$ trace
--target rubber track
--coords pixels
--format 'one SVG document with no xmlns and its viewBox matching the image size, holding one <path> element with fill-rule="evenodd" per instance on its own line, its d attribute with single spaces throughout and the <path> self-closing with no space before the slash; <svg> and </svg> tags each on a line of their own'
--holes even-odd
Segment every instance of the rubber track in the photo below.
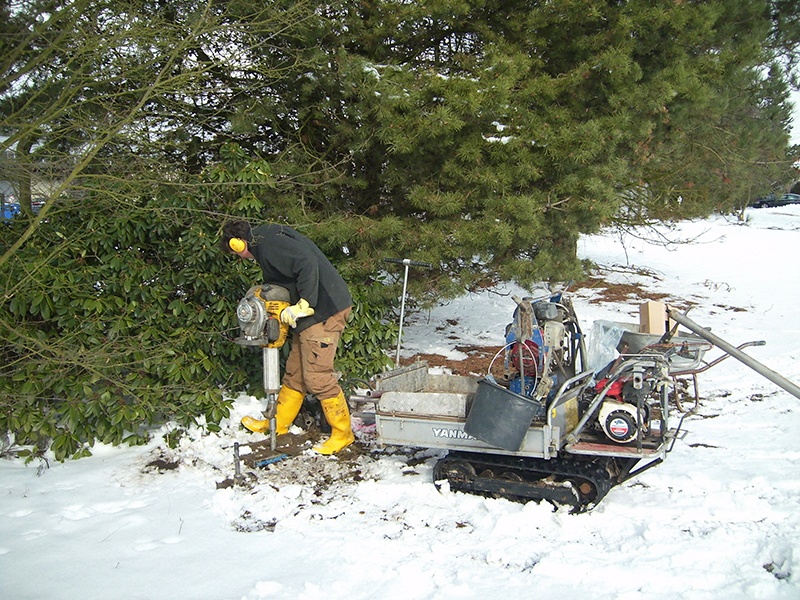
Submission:
<svg viewBox="0 0 800 600">
<path fill-rule="evenodd" d="M 572 506 L 572 512 L 582 512 L 596 505 L 615 484 L 609 472 L 615 459 L 608 457 L 594 457 L 590 459 L 570 458 L 539 459 L 535 458 L 452 451 L 434 466 L 434 481 L 446 479 L 452 489 L 474 493 L 489 493 L 515 500 L 548 500 L 559 504 Z M 583 484 L 589 484 L 590 490 L 587 494 L 580 490 Z M 486 476 L 489 471 L 492 475 Z"/>
</svg>

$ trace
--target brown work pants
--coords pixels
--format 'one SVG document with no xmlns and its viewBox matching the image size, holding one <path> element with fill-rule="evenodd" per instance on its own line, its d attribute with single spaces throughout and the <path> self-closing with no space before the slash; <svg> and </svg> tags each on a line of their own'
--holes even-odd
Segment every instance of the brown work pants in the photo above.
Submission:
<svg viewBox="0 0 800 600">
<path fill-rule="evenodd" d="M 286 362 L 282 385 L 305 394 L 311 393 L 321 400 L 337 397 L 342 391 L 338 383 L 338 377 L 334 369 L 334 361 L 340 337 L 351 311 L 350 306 L 324 321 L 292 335 L 292 346 Z"/>
</svg>

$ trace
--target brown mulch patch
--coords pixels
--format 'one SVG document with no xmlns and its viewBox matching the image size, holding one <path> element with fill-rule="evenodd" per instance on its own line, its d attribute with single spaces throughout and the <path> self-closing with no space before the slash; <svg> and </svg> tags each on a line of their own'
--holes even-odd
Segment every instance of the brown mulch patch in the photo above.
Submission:
<svg viewBox="0 0 800 600">
<path fill-rule="evenodd" d="M 496 353 L 501 350 L 501 346 L 469 346 L 455 346 L 455 349 L 467 354 L 467 358 L 463 360 L 449 359 L 441 355 L 421 353 L 402 360 L 400 364 L 404 366 L 420 360 L 426 360 L 430 366 L 448 368 L 454 375 L 486 375 Z M 637 304 L 647 300 L 660 301 L 667 299 L 670 295 L 649 291 L 638 284 L 622 283 L 609 283 L 599 276 L 591 276 L 584 280 L 574 283 L 571 289 L 593 289 L 598 295 L 588 302 L 593 304 L 606 303 L 632 303 Z M 492 372 L 496 377 L 502 369 L 503 357 L 499 356 L 492 368 Z M 682 301 L 675 306 L 683 310 L 696 303 L 689 301 Z"/>
<path fill-rule="evenodd" d="M 589 301 L 590 304 L 597 304 L 605 302 L 614 303 L 629 302 L 633 301 L 640 302 L 646 300 L 660 301 L 668 297 L 668 294 L 658 293 L 647 290 L 638 284 L 622 283 L 610 283 L 606 281 L 601 277 L 590 277 L 573 285 L 576 288 L 584 288 L 596 290 L 598 293 L 597 297 Z"/>
<path fill-rule="evenodd" d="M 450 359 L 438 354 L 431 354 L 421 353 L 400 361 L 402 366 L 421 360 L 427 361 L 429 366 L 449 368 L 454 375 L 485 375 L 488 371 L 490 365 L 497 352 L 501 350 L 502 346 L 455 346 L 456 350 L 463 352 L 468 355 L 464 360 Z M 499 356 L 495 362 L 495 367 L 502 367 L 503 357 Z M 493 368 L 493 373 L 498 369 Z"/>
</svg>

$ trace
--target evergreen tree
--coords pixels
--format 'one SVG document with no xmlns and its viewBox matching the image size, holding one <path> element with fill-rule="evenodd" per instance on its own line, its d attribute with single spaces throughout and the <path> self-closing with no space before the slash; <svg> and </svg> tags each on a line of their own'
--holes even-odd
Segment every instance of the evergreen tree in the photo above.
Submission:
<svg viewBox="0 0 800 600">
<path fill-rule="evenodd" d="M 786 103 L 786 75 L 768 42 L 777 38 L 770 4 L 760 0 L 689 3 L 637 1 L 585 2 L 507 2 L 499 6 L 478 1 L 414 3 L 372 2 L 325 14 L 336 26 L 320 39 L 328 59 L 314 75 L 304 73 L 294 102 L 305 108 L 285 152 L 275 158 L 274 171 L 284 173 L 268 205 L 291 222 L 311 222 L 332 251 L 347 241 L 350 266 L 372 268 L 380 255 L 408 256 L 442 265 L 440 275 L 421 282 L 441 293 L 455 292 L 480 281 L 511 277 L 524 284 L 545 278 L 565 279 L 579 272 L 575 251 L 577 236 L 608 225 L 739 210 L 756 190 L 790 177 L 792 156 L 787 153 L 789 115 Z M 784 48 L 796 47 L 796 41 L 787 37 Z"/>
</svg>

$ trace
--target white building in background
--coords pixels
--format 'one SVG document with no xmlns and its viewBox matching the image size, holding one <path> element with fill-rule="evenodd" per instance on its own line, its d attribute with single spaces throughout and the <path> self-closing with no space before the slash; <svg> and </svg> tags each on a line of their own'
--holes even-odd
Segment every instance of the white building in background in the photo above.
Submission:
<svg viewBox="0 0 800 600">
<path fill-rule="evenodd" d="M 13 149 L 6 149 L 0 155 L 0 218 L 9 218 L 15 212 L 19 210 L 19 189 L 10 172 L 16 158 Z M 31 181 L 32 209 L 36 213 L 57 186 L 54 183 L 34 174 Z M 0 136 L 0 144 L 9 138 L 5 136 Z"/>
<path fill-rule="evenodd" d="M 5 218 L 10 217 L 13 210 L 6 205 L 16 205 L 18 194 L 12 182 L 8 179 L 8 175 L 4 166 L 7 162 L 13 158 L 10 150 L 5 150 L 0 157 L 0 217 Z M 8 138 L 3 137 L 0 141 L 1 142 Z"/>
</svg>

